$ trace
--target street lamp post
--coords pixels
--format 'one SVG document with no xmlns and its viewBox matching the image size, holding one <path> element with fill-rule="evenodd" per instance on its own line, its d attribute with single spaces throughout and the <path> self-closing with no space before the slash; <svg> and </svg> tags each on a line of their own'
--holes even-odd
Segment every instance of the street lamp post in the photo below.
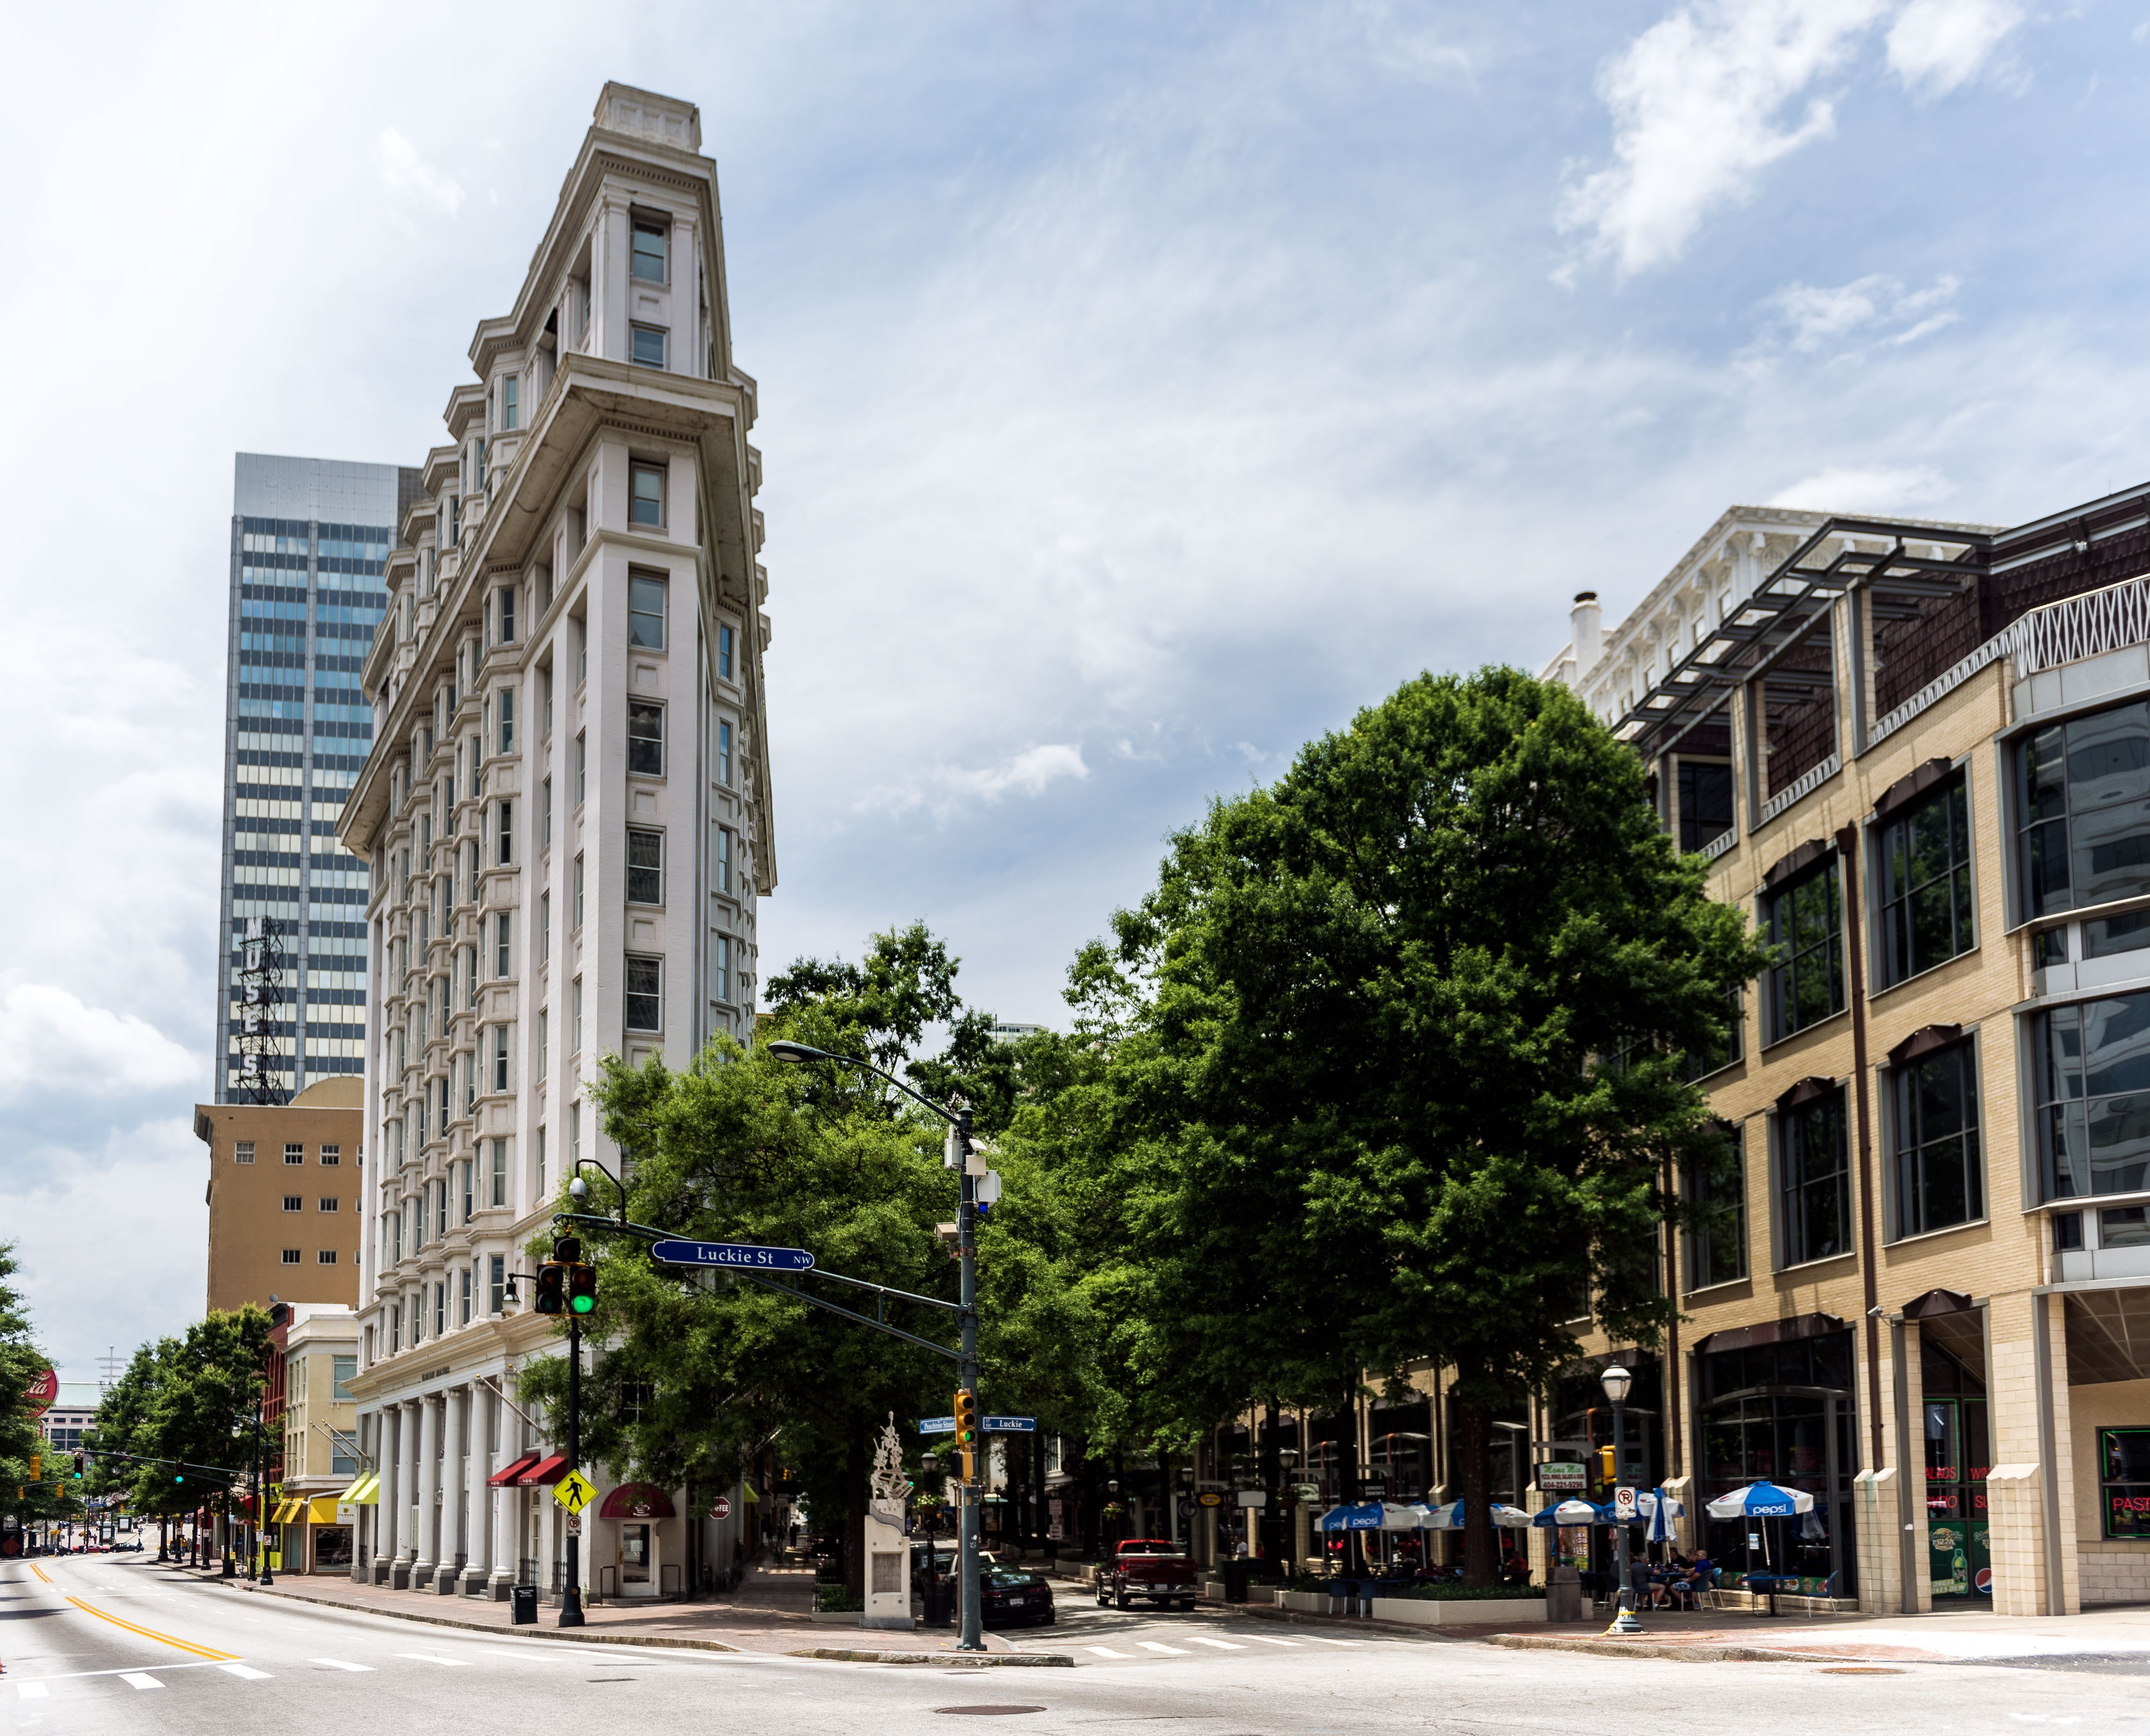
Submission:
<svg viewBox="0 0 2150 1736">
<path fill-rule="evenodd" d="M 779 1060 L 795 1064 L 827 1060 L 876 1075 L 951 1126 L 956 1135 L 959 1181 L 958 1239 L 959 1277 L 959 1386 L 975 1394 L 979 1382 L 975 1237 L 976 1183 L 969 1168 L 973 1118 L 969 1109 L 951 1110 L 924 1097 L 871 1062 L 781 1038 L 768 1044 L 769 1052 Z M 977 1469 L 985 1460 L 983 1441 L 973 1457 L 973 1478 L 956 1482 L 960 1631 L 956 1650 L 983 1652 L 977 1570 L 982 1480 Z"/>
<path fill-rule="evenodd" d="M 1615 1617 L 1608 1631 L 1627 1633 L 1643 1631 L 1633 1613 L 1628 1522 L 1616 1511 L 1614 1524 L 1618 1572 L 1618 1588 Z M 1628 1370 L 1615 1364 L 1602 1370 L 1601 1385 L 1611 1405 L 1613 1444 L 1613 1486 L 1617 1499 L 1624 1456 L 1624 1402 L 1633 1380 Z"/>
</svg>

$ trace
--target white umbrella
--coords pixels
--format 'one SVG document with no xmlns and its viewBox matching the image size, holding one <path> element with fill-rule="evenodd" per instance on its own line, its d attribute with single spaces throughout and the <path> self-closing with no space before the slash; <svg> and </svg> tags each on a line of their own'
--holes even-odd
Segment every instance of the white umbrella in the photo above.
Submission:
<svg viewBox="0 0 2150 1736">
<path fill-rule="evenodd" d="M 1674 1535 L 1670 1522 L 1676 1510 L 1683 1513 L 1678 1502 L 1664 1496 L 1659 1492 L 1640 1496 L 1640 1503 L 1646 1503 L 1649 1522 L 1645 1535 L 1645 1544 L 1672 1542 Z"/>
<path fill-rule="evenodd" d="M 1710 1516 L 1724 1520 L 1747 1517 L 1784 1517 L 1810 1511 L 1815 1504 L 1812 1494 L 1779 1486 L 1766 1481 L 1758 1481 L 1706 1503 Z"/>
</svg>

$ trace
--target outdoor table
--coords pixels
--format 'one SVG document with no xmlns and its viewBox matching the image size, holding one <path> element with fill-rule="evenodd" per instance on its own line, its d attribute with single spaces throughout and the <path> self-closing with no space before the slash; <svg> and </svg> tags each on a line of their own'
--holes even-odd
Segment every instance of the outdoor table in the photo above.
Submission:
<svg viewBox="0 0 2150 1736">
<path fill-rule="evenodd" d="M 1799 1581 L 1796 1575 L 1781 1575 L 1751 1573 L 1744 1576 L 1743 1582 L 1749 1590 L 1765 1592 L 1769 1599 L 1767 1615 L 1773 1617 L 1776 1616 L 1775 1598 L 1779 1592 L 1788 1588 L 1796 1589 Z"/>
</svg>

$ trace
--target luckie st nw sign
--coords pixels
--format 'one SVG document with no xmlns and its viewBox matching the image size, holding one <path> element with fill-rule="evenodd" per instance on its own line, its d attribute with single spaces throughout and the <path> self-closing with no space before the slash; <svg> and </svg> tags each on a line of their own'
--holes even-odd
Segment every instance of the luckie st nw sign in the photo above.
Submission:
<svg viewBox="0 0 2150 1736">
<path fill-rule="evenodd" d="M 652 1257 L 659 1262 L 688 1266 L 794 1271 L 811 1269 L 815 1263 L 812 1254 L 801 1249 L 676 1239 L 658 1240 L 651 1248 Z"/>
</svg>

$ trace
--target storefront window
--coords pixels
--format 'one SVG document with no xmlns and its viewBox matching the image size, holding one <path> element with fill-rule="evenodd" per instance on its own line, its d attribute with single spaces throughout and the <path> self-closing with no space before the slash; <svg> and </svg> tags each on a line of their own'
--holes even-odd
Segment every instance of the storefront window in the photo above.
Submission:
<svg viewBox="0 0 2150 1736">
<path fill-rule="evenodd" d="M 2099 1439 L 2104 1538 L 2136 1541 L 2150 1537 L 2150 1428 L 2101 1428 Z"/>
<path fill-rule="evenodd" d="M 2150 795 L 2150 704 L 2140 701 L 2038 731 L 2022 749 L 2018 818 L 2026 916 L 2086 907 L 2150 891 L 2150 831 L 2143 825 L 2143 805 Z"/>
<path fill-rule="evenodd" d="M 2142 1111 L 2150 1088 L 2150 993 L 2100 999 L 2056 1009 L 2037 1019 L 2035 1034 L 2037 1115 L 2045 1198 L 2057 1199 L 2142 1191 L 2150 1173 L 2150 1120 Z"/>
</svg>

